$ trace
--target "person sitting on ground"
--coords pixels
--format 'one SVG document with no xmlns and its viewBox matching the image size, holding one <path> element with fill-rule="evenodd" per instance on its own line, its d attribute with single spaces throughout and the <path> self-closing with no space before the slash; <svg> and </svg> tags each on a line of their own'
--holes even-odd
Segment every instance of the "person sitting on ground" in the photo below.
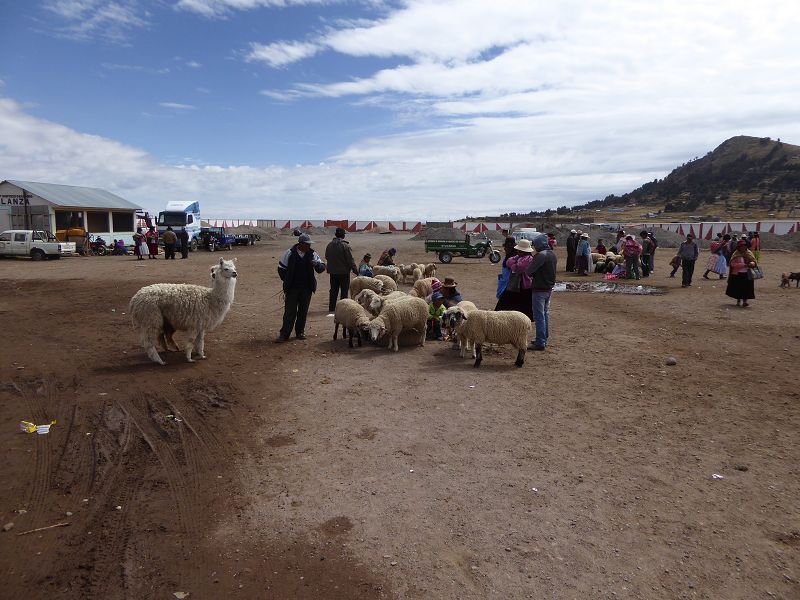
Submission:
<svg viewBox="0 0 800 600">
<path fill-rule="evenodd" d="M 595 249 L 595 252 L 599 254 L 606 255 L 607 253 L 607 249 L 603 242 L 603 239 L 598 239 L 598 243 Z"/>
<path fill-rule="evenodd" d="M 460 293 L 456 288 L 457 284 L 452 277 L 446 277 L 442 285 L 441 292 L 444 298 L 444 304 L 447 309 L 457 304 L 462 301 L 462 297 Z"/>
<path fill-rule="evenodd" d="M 431 283 L 431 294 L 427 295 L 425 299 L 426 303 L 430 304 L 432 302 L 432 298 L 434 294 L 441 291 L 442 287 L 442 282 L 434 277 Z"/>
<path fill-rule="evenodd" d="M 371 265 L 368 263 L 371 259 L 371 254 L 367 253 L 364 256 L 358 267 L 358 275 L 372 277 L 373 275 L 373 271 Z"/>
<path fill-rule="evenodd" d="M 377 264 L 379 266 L 391 266 L 395 264 L 393 258 L 396 253 L 396 248 L 391 248 L 384 251 L 379 258 Z"/>
<path fill-rule="evenodd" d="M 427 339 L 434 339 L 441 342 L 443 339 L 441 323 L 443 315 L 445 311 L 444 301 L 444 297 L 441 292 L 436 292 L 432 294 L 432 301 L 429 305 L 427 328 L 426 335 Z"/>
</svg>

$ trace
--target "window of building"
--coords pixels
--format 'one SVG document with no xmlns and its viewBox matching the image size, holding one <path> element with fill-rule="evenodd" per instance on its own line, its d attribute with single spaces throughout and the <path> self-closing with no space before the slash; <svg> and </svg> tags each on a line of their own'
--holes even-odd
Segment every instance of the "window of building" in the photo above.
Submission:
<svg viewBox="0 0 800 600">
<path fill-rule="evenodd" d="M 101 232 L 107 232 L 109 227 L 108 218 L 108 213 L 106 212 L 89 211 L 87 214 L 87 230 L 92 233 Z"/>
<path fill-rule="evenodd" d="M 130 232 L 134 231 L 134 214 L 131 212 L 113 212 L 112 216 L 113 232 Z"/>
<path fill-rule="evenodd" d="M 79 211 L 55 210 L 56 225 L 56 229 L 59 230 L 77 227 L 83 227 L 83 213 Z"/>
</svg>

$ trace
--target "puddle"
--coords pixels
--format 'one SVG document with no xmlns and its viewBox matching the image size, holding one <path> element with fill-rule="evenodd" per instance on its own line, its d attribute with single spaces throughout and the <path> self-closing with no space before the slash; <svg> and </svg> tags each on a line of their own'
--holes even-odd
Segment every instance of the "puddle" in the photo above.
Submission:
<svg viewBox="0 0 800 600">
<path fill-rule="evenodd" d="M 604 281 L 602 282 L 557 282 L 553 289 L 554 292 L 580 292 L 603 293 L 613 293 L 637 295 L 657 295 L 665 293 L 663 289 L 652 286 L 623 283 L 619 283 L 612 281 Z"/>
</svg>

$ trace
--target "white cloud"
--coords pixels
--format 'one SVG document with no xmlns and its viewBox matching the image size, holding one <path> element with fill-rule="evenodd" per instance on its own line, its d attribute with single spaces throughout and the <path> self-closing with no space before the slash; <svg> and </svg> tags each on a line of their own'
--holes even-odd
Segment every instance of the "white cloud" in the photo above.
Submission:
<svg viewBox="0 0 800 600">
<path fill-rule="evenodd" d="M 138 0 L 46 0 L 43 5 L 46 10 L 60 22 L 55 25 L 55 32 L 62 36 L 83 41 L 97 39 L 115 43 L 126 43 L 133 30 L 143 28 L 149 25 L 146 11 L 140 7 Z"/>
<path fill-rule="evenodd" d="M 185 63 L 188 67 L 195 69 L 201 68 L 202 64 L 196 61 L 192 60 Z"/>
<path fill-rule="evenodd" d="M 187 104 L 172 102 L 160 102 L 159 106 L 166 108 L 174 109 L 179 110 L 192 110 L 196 109 L 196 106 Z"/>
<path fill-rule="evenodd" d="M 226 15 L 233 11 L 240 11 L 261 8 L 283 8 L 288 6 L 301 5 L 339 3 L 343 0 L 179 0 L 175 6 L 179 9 L 192 12 L 208 17 L 217 17 Z"/>
<path fill-rule="evenodd" d="M 318 52 L 321 48 L 318 44 L 301 42 L 276 42 L 266 45 L 255 43 L 251 43 L 250 50 L 245 57 L 248 62 L 262 62 L 273 68 L 277 67 L 281 67 L 289 64 L 312 56 Z"/>
</svg>

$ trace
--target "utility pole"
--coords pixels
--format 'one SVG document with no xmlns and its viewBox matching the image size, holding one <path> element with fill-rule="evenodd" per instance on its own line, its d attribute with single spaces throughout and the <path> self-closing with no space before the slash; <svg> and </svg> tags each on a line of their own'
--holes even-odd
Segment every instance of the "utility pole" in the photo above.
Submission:
<svg viewBox="0 0 800 600">
<path fill-rule="evenodd" d="M 31 221 L 30 217 L 30 213 L 27 195 L 27 191 L 24 188 L 22 189 L 23 201 L 24 216 L 25 224 L 24 229 L 28 230 L 32 229 L 30 221 Z"/>
</svg>

